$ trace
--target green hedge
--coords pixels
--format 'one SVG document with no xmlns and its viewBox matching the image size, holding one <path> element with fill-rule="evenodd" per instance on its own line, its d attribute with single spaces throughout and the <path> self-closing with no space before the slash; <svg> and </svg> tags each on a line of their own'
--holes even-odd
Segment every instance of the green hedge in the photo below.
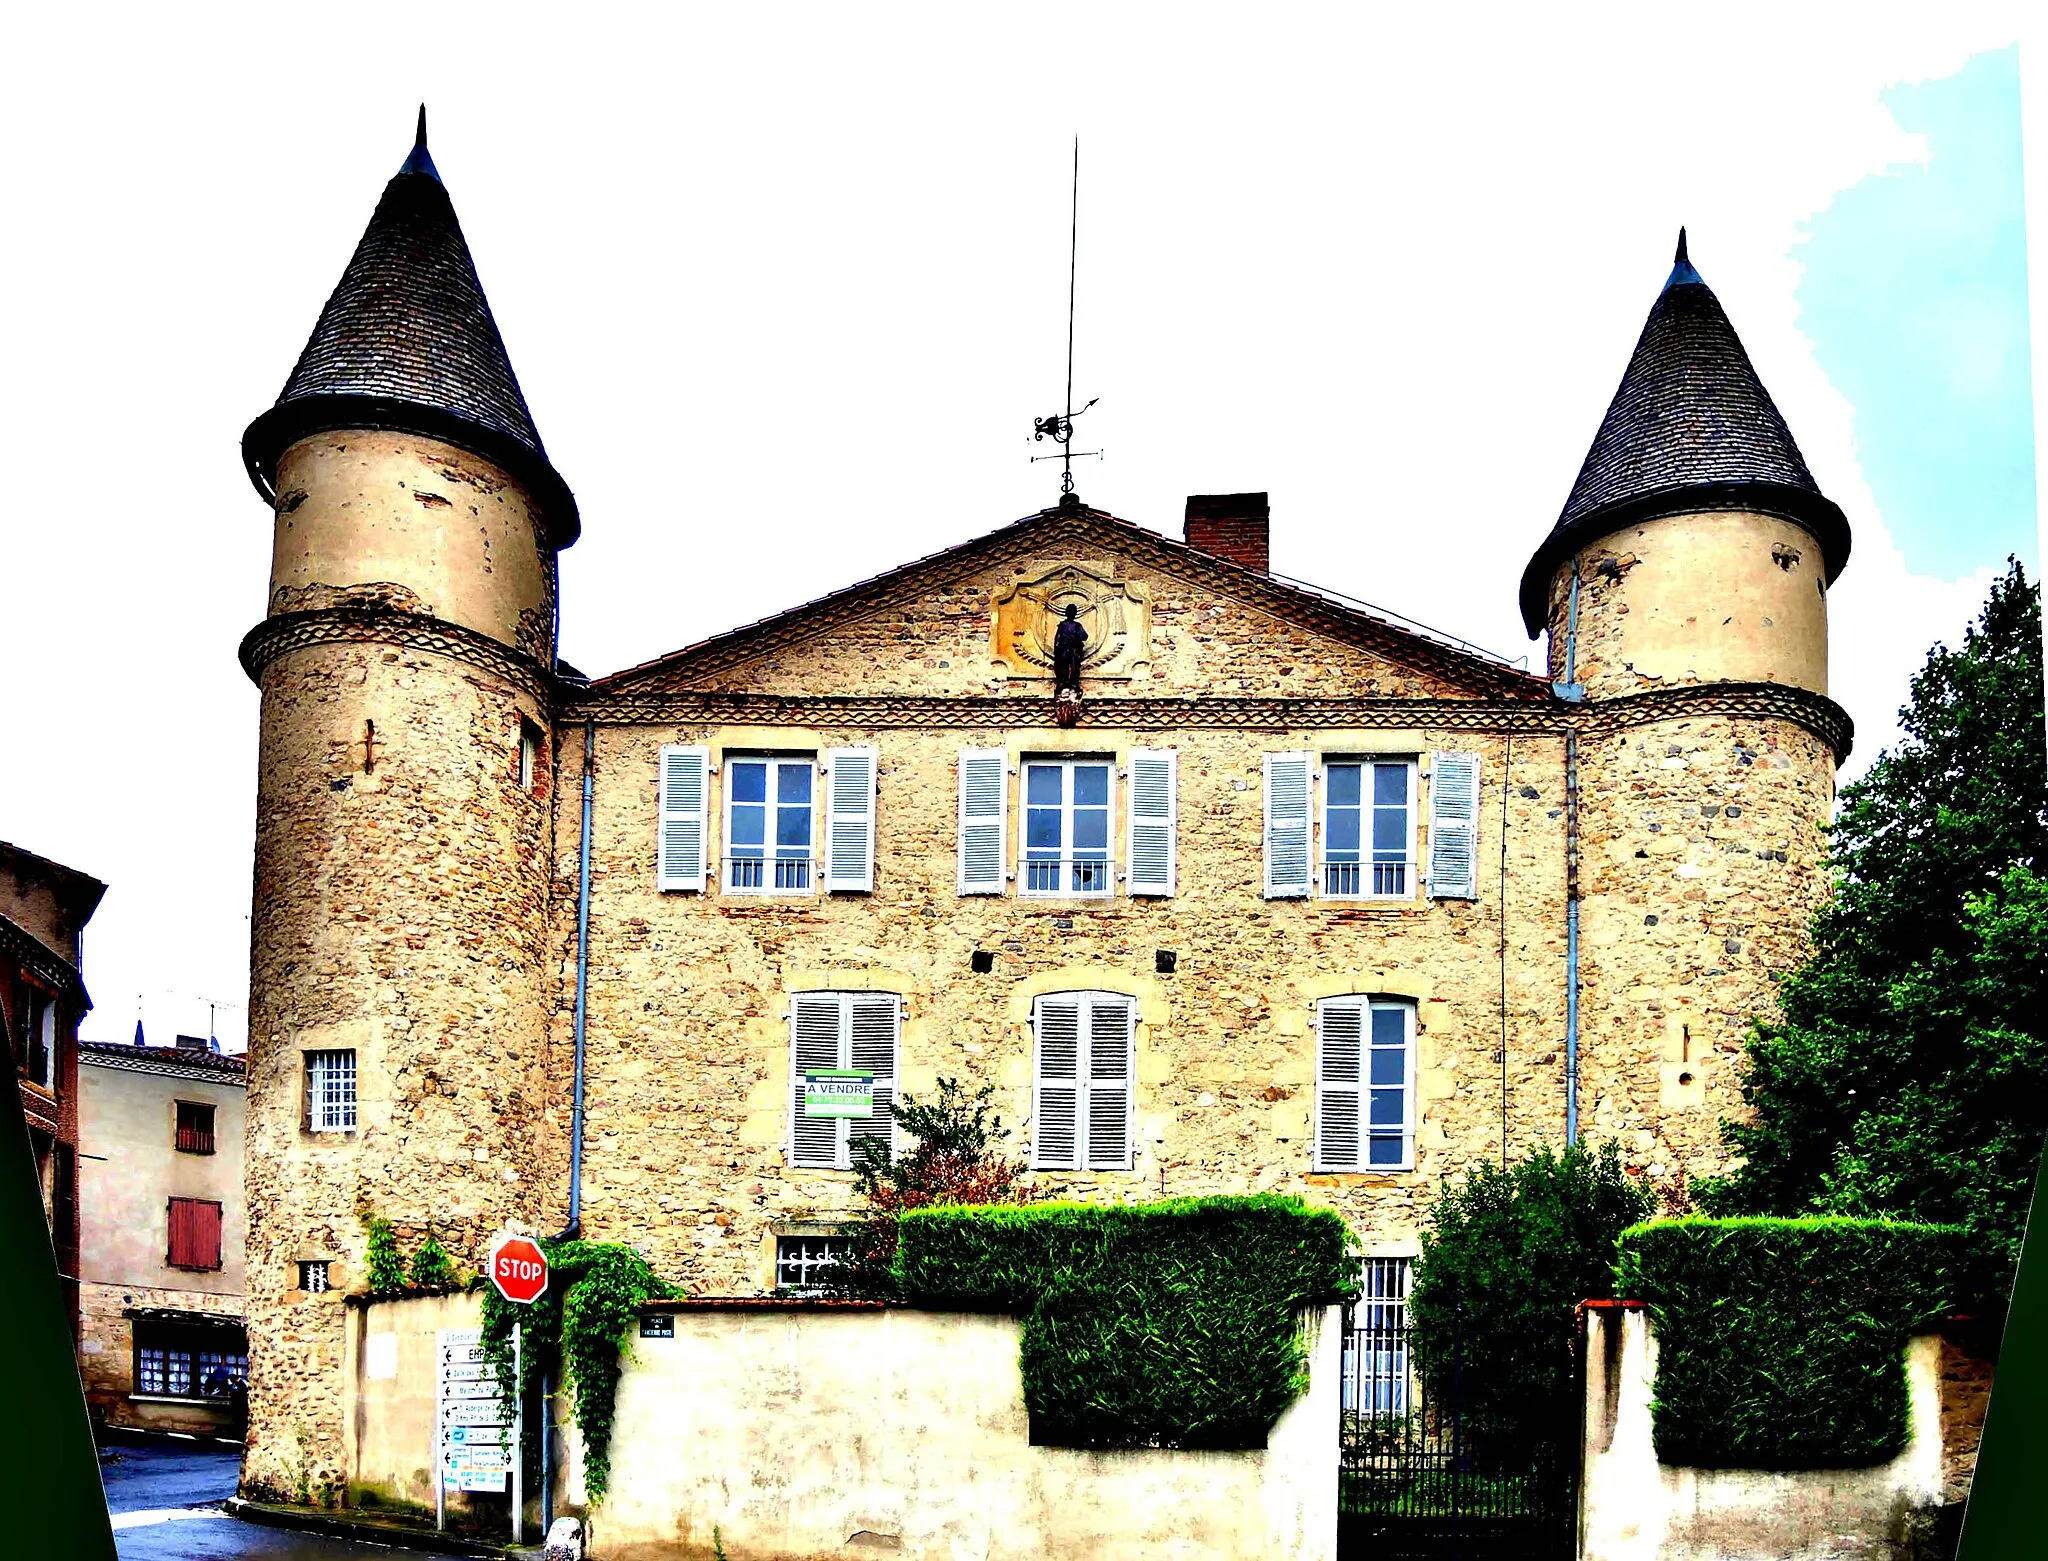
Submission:
<svg viewBox="0 0 2048 1561">
<path fill-rule="evenodd" d="M 1904 1345 L 1912 1327 L 1948 1309 L 1966 1286 L 1967 1256 L 1955 1227 L 1840 1218 L 1661 1219 L 1629 1228 L 1618 1240 L 1617 1293 L 1646 1303 L 1660 1349 L 1652 1405 L 1656 1455 L 1664 1464 L 1703 1467 L 1788 1468 L 1858 1467 L 1886 1462 L 1903 1450 L 1909 1430 Z"/>
<path fill-rule="evenodd" d="M 1340 1216 L 1290 1197 L 1258 1196 L 1169 1200 L 1134 1206 L 1045 1204 L 934 1207 L 905 1213 L 900 1219 L 896 1277 L 904 1299 L 921 1306 L 1013 1312 L 1025 1318 L 1019 1357 L 1035 1443 L 1090 1447 L 1170 1446 L 1210 1448 L 1263 1448 L 1272 1425 L 1307 1384 L 1307 1357 L 1296 1308 L 1346 1298 L 1355 1286 L 1349 1234 Z"/>
</svg>

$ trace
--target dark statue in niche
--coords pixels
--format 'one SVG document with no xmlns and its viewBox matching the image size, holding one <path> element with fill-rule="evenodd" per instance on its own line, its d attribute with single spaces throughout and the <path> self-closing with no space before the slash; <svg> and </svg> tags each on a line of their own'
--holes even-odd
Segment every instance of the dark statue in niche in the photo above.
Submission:
<svg viewBox="0 0 2048 1561">
<path fill-rule="evenodd" d="M 1056 721 L 1063 727 L 1072 726 L 1078 720 L 1081 710 L 1081 670 L 1088 639 L 1087 630 L 1078 620 L 1076 606 L 1069 602 L 1055 633 L 1053 651 Z"/>
</svg>

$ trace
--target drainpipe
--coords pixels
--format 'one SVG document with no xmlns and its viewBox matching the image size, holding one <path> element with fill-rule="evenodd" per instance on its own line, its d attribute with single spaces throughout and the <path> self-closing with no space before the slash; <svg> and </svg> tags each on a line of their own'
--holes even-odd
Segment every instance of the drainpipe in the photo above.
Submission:
<svg viewBox="0 0 2048 1561">
<path fill-rule="evenodd" d="M 1577 732 L 1573 730 L 1566 735 L 1566 892 L 1567 945 L 1566 1144 L 1575 1145 L 1578 1137 L 1579 962 L 1580 902 L 1579 877 L 1579 785 Z M 1553 692 L 1565 702 L 1580 703 L 1585 699 L 1584 686 L 1576 680 L 1576 639 L 1582 571 L 1579 557 L 1574 557 L 1570 589 L 1563 680 L 1553 682 Z"/>
<path fill-rule="evenodd" d="M 577 927 L 577 955 L 574 1021 L 574 1066 L 572 1108 L 570 1185 L 568 1219 L 563 1236 L 580 1235 L 580 1213 L 585 1091 L 585 1049 L 587 1005 L 591 847 L 594 771 L 594 718 L 586 718 L 583 745 Z"/>
</svg>

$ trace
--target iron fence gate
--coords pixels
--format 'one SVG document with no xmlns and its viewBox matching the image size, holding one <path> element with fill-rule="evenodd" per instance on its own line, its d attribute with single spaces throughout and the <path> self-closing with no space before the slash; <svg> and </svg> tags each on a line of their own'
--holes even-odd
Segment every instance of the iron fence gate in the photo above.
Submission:
<svg viewBox="0 0 2048 1561">
<path fill-rule="evenodd" d="M 1505 1454 L 1476 1447 L 1467 1433 L 1462 1395 L 1467 1371 L 1484 1371 L 1484 1362 L 1463 1360 L 1462 1326 L 1453 1334 L 1450 1361 L 1428 1375 L 1439 1384 L 1435 1395 L 1425 1392 L 1409 1325 L 1407 1295 L 1409 1263 L 1404 1259 L 1369 1259 L 1365 1266 L 1362 1291 L 1349 1320 L 1344 1343 L 1339 1538 L 1339 1560 L 1411 1561 L 1569 1558 L 1575 1549 L 1575 1469 L 1561 1458 L 1540 1456 L 1533 1448 Z"/>
</svg>

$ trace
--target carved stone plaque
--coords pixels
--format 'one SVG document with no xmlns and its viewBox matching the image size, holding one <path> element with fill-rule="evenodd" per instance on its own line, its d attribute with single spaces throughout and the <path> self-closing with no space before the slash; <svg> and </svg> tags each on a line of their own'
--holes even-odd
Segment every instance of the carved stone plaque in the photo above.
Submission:
<svg viewBox="0 0 2048 1561">
<path fill-rule="evenodd" d="M 1150 666 L 1150 602 L 1142 585 L 1113 577 L 1079 563 L 1066 563 L 1018 580 L 996 593 L 993 604 L 991 655 L 1016 677 L 1052 679 L 1054 634 L 1067 606 L 1072 604 L 1088 636 L 1082 667 L 1083 679 L 1127 679 Z"/>
</svg>

